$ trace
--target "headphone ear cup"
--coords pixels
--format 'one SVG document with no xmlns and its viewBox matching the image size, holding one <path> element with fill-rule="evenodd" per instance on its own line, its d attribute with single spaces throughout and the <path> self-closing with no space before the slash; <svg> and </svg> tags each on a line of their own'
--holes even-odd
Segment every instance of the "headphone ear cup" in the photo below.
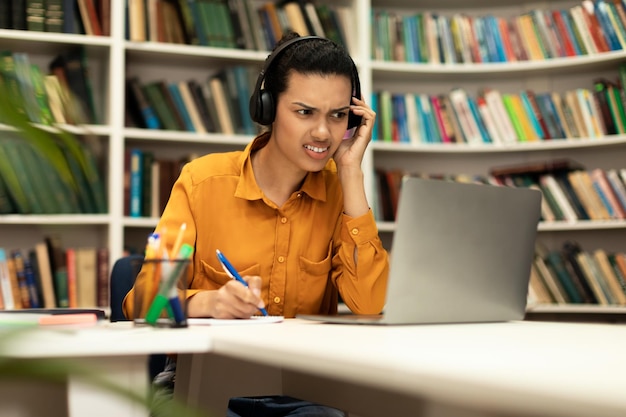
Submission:
<svg viewBox="0 0 626 417">
<path fill-rule="evenodd" d="M 362 116 L 354 114 L 351 110 L 348 116 L 348 124 L 347 128 L 350 129 L 357 127 L 361 124 L 362 120 Z"/>
<path fill-rule="evenodd" d="M 274 122 L 275 116 L 275 109 L 274 100 L 272 94 L 265 90 L 261 90 L 259 101 L 261 105 L 260 114 L 260 119 L 259 123 L 262 125 L 270 125 Z"/>
</svg>

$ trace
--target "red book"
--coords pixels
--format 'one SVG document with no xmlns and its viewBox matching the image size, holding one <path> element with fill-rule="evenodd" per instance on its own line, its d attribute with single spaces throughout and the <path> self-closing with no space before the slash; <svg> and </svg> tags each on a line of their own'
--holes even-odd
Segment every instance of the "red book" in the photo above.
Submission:
<svg viewBox="0 0 626 417">
<path fill-rule="evenodd" d="M 78 0 L 78 4 L 81 18 L 87 35 L 102 36 L 102 31 L 100 22 L 98 17 L 97 10 L 95 5 L 94 0 Z"/>
<path fill-rule="evenodd" d="M 508 62 L 513 62 L 518 61 L 512 45 L 509 30 L 509 26 L 507 21 L 503 18 L 497 18 L 498 25 L 503 43 L 506 57 Z"/>
<path fill-rule="evenodd" d="M 566 56 L 575 56 L 577 55 L 572 43 L 572 39 L 570 38 L 561 14 L 559 10 L 553 10 L 552 13 L 554 22 L 555 22 L 558 33 L 563 44 L 565 50 Z"/>
<path fill-rule="evenodd" d="M 601 52 L 607 52 L 611 50 L 606 40 L 605 35 L 603 29 L 598 20 L 593 10 L 593 5 L 590 6 L 591 10 L 586 6 L 584 1 L 583 3 L 582 12 L 587 26 L 589 29 L 590 34 L 598 51 Z"/>
</svg>

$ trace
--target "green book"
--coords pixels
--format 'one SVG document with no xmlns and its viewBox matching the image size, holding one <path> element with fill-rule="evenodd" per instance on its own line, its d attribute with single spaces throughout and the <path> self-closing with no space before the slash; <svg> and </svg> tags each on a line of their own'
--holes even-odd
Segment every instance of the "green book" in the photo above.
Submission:
<svg viewBox="0 0 626 417">
<path fill-rule="evenodd" d="M 393 140 L 392 135 L 393 137 L 392 126 L 393 121 L 392 106 L 391 93 L 388 91 L 382 91 L 379 96 L 380 98 L 379 102 L 381 114 L 381 126 L 382 140 L 386 142 L 392 142 Z"/>
<path fill-rule="evenodd" d="M 502 94 L 502 100 L 508 115 L 512 123 L 517 137 L 520 138 L 525 138 L 526 136 L 522 125 L 517 115 L 513 101 L 514 99 L 511 94 Z"/>
<path fill-rule="evenodd" d="M 555 273 L 559 281 L 566 292 L 570 303 L 582 303 L 583 299 L 569 273 L 566 267 L 561 254 L 557 251 L 549 251 L 545 260 L 548 265 Z"/>
<path fill-rule="evenodd" d="M 152 82 L 141 87 L 142 88 L 148 100 L 155 111 L 162 125 L 167 130 L 179 130 L 178 124 L 173 113 L 169 108 L 159 82 Z"/>
</svg>

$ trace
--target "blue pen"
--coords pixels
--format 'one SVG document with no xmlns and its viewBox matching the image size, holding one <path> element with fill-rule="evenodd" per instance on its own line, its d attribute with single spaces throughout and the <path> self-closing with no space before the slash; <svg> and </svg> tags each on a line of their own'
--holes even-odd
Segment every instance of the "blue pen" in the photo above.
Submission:
<svg viewBox="0 0 626 417">
<path fill-rule="evenodd" d="M 224 270 L 231 278 L 235 279 L 241 283 L 248 288 L 248 283 L 243 279 L 237 271 L 230 263 L 220 250 L 216 250 L 217 257 L 221 264 Z M 265 308 L 258 308 L 264 316 L 267 316 L 268 314 Z"/>
</svg>

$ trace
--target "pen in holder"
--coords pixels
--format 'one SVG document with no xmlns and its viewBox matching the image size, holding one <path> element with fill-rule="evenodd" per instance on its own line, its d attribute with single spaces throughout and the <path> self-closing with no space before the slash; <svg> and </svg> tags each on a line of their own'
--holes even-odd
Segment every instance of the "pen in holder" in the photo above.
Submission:
<svg viewBox="0 0 626 417">
<path fill-rule="evenodd" d="M 143 291 L 135 291 L 134 308 L 134 324 L 139 325 L 151 325 L 161 327 L 187 327 L 186 295 L 187 281 L 186 271 L 194 248 L 184 243 L 176 259 L 153 259 L 147 258 L 143 260 L 141 280 L 144 280 Z"/>
</svg>

